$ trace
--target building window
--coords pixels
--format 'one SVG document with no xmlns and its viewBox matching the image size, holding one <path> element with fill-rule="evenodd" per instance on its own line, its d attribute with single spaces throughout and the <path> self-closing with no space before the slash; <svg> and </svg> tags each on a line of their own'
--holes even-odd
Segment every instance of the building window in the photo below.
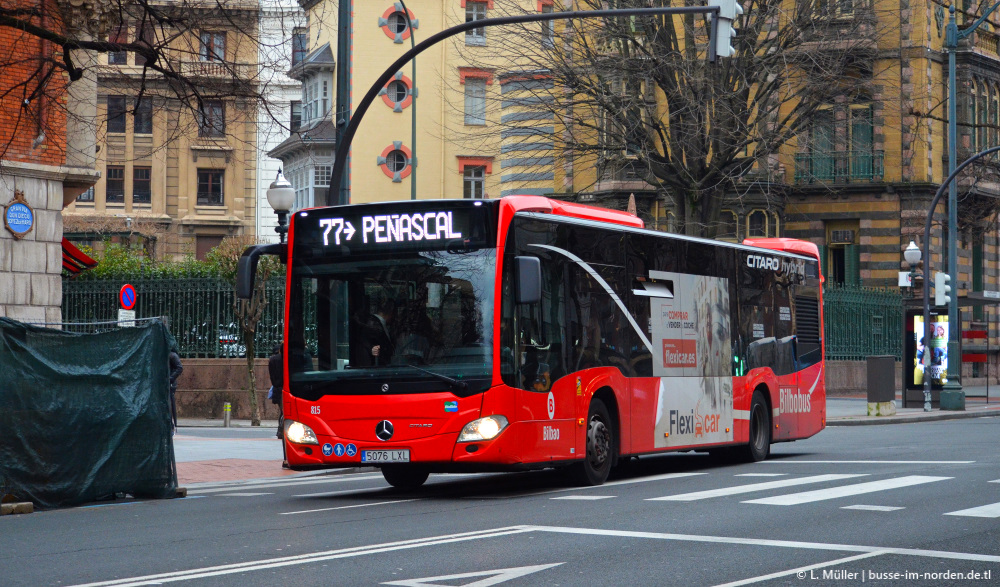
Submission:
<svg viewBox="0 0 1000 587">
<path fill-rule="evenodd" d="M 225 57 L 225 46 L 226 32 L 202 32 L 200 39 L 200 50 L 199 55 L 200 61 L 206 62 L 217 61 L 224 61 Z"/>
<path fill-rule="evenodd" d="M 308 38 L 306 29 L 302 28 L 294 28 L 292 34 L 292 59 L 291 64 L 294 66 L 302 62 L 307 53 Z"/>
<path fill-rule="evenodd" d="M 302 101 L 292 101 L 290 104 L 290 123 L 289 127 L 292 132 L 298 131 L 302 124 Z"/>
<path fill-rule="evenodd" d="M 110 43 L 127 44 L 127 27 L 124 23 L 118 25 L 109 35 L 108 40 Z M 127 65 L 127 51 L 123 49 L 108 51 L 108 65 Z"/>
<path fill-rule="evenodd" d="M 411 32 L 410 27 L 414 29 L 419 28 L 417 19 L 412 11 L 405 13 L 399 3 L 395 3 L 394 6 L 386 10 L 378 20 L 378 24 L 386 36 L 393 40 L 394 43 L 401 43 L 410 38 Z"/>
<path fill-rule="evenodd" d="M 124 203 L 124 186 L 125 170 L 124 166 L 106 166 L 106 202 L 111 203 Z"/>
<path fill-rule="evenodd" d="M 394 112 L 400 112 L 411 105 L 413 97 L 412 82 L 409 78 L 401 74 L 397 74 L 396 78 L 389 82 L 380 93 L 383 101 L 386 105 L 392 108 Z"/>
<path fill-rule="evenodd" d="M 738 217 L 736 213 L 732 211 L 722 211 L 720 214 L 720 223 L 716 238 L 722 240 L 734 242 L 738 242 Z"/>
<path fill-rule="evenodd" d="M 136 35 L 136 42 L 152 49 L 155 45 L 155 34 L 151 24 L 147 23 L 145 26 L 141 25 Z M 146 58 L 142 54 L 137 52 L 136 54 L 135 61 L 136 65 L 146 65 Z"/>
<path fill-rule="evenodd" d="M 406 15 L 401 11 L 396 11 L 389 15 L 388 20 L 388 30 L 395 35 L 402 35 L 406 32 L 408 27 Z"/>
<path fill-rule="evenodd" d="M 124 96 L 108 96 L 107 101 L 107 131 L 110 133 L 126 133 L 126 100 Z"/>
<path fill-rule="evenodd" d="M 473 22 L 485 19 L 487 18 L 487 2 L 467 0 L 466 5 L 466 22 Z M 486 41 L 485 27 L 481 27 L 466 31 L 466 45 L 485 45 Z"/>
<path fill-rule="evenodd" d="M 385 175 L 392 178 L 393 182 L 398 182 L 409 176 L 412 170 L 413 162 L 411 158 L 411 151 L 400 142 L 395 142 L 393 145 L 386 147 L 378 158 L 377 163 Z"/>
<path fill-rule="evenodd" d="M 749 238 L 763 238 L 768 236 L 767 232 L 768 228 L 768 219 L 766 213 L 761 210 L 755 210 L 750 213 L 747 218 L 747 233 Z"/>
<path fill-rule="evenodd" d="M 541 34 L 543 47 L 549 48 L 554 46 L 555 30 L 555 20 L 541 22 L 542 28 Z M 542 14 L 552 14 L 554 10 L 552 3 L 547 3 L 540 6 Z"/>
<path fill-rule="evenodd" d="M 327 75 L 313 76 L 305 82 L 304 89 L 304 98 L 303 125 L 310 126 L 327 117 L 330 111 L 330 80 Z"/>
<path fill-rule="evenodd" d="M 314 187 L 329 187 L 332 174 L 332 165 L 317 165 L 314 169 Z"/>
<path fill-rule="evenodd" d="M 92 186 L 83 192 L 78 196 L 76 201 L 82 203 L 94 203 L 94 198 L 95 190 L 93 186 Z"/>
<path fill-rule="evenodd" d="M 197 179 L 198 183 L 197 192 L 197 205 L 209 205 L 220 206 L 224 205 L 224 195 L 223 190 L 224 174 L 224 170 L 216 169 L 199 169 Z"/>
<path fill-rule="evenodd" d="M 152 120 L 152 99 L 148 97 L 144 97 L 135 105 L 134 122 L 134 132 L 137 134 L 152 134 L 153 123 Z"/>
<path fill-rule="evenodd" d="M 485 118 L 486 112 L 486 80 L 482 79 L 466 78 L 465 83 L 465 125 L 483 125 L 487 122 Z"/>
<path fill-rule="evenodd" d="M 133 192 L 132 199 L 133 203 L 149 204 L 151 201 L 151 167 L 133 167 Z"/>
<path fill-rule="evenodd" d="M 463 173 L 463 194 L 465 199 L 481 199 L 485 197 L 485 166 L 465 166 Z"/>
<path fill-rule="evenodd" d="M 202 105 L 202 109 L 198 114 L 199 136 L 204 137 L 218 138 L 225 136 L 225 109 L 223 101 L 213 100 L 205 100 Z"/>
</svg>

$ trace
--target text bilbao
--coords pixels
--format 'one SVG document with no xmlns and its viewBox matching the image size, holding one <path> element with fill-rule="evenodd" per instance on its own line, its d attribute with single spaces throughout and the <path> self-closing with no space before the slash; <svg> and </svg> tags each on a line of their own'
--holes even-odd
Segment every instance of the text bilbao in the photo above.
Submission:
<svg viewBox="0 0 1000 587">
<path fill-rule="evenodd" d="M 362 229 L 360 233 L 363 244 L 367 244 L 372 240 L 377 243 L 385 243 L 463 238 L 462 232 L 454 231 L 452 211 L 405 214 L 392 214 L 361 216 Z M 334 244 L 339 245 L 343 242 L 350 242 L 357 231 L 351 222 L 341 218 L 319 219 L 320 226 L 324 228 L 323 237 L 323 245 L 330 245 L 331 232 Z"/>
</svg>

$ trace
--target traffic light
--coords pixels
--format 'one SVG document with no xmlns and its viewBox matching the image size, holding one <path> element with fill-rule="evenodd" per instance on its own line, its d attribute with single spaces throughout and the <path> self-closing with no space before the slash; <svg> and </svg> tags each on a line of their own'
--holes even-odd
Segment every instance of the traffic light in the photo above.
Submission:
<svg viewBox="0 0 1000 587">
<path fill-rule="evenodd" d="M 950 292 L 953 290 L 949 284 L 950 280 L 950 275 L 944 272 L 935 272 L 935 305 L 940 306 L 946 305 L 950 303 L 951 299 Z"/>
<path fill-rule="evenodd" d="M 730 57 L 736 52 L 731 43 L 737 32 L 732 26 L 736 17 L 744 12 L 738 0 L 709 0 L 708 6 L 718 6 L 720 10 L 717 21 L 712 23 L 714 30 L 714 44 L 710 52 L 711 61 L 718 57 Z"/>
</svg>

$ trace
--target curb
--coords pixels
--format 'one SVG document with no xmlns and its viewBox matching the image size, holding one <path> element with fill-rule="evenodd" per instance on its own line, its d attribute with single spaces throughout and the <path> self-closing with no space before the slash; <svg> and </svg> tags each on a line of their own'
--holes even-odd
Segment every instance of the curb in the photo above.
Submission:
<svg viewBox="0 0 1000 587">
<path fill-rule="evenodd" d="M 944 412 L 925 416 L 921 415 L 877 417 L 857 416 L 865 419 L 854 419 L 850 417 L 834 420 L 827 419 L 826 427 L 861 426 L 899 424 L 977 418 L 1000 417 L 1000 411 L 980 412 L 957 411 L 952 413 Z"/>
<path fill-rule="evenodd" d="M 11 503 L 5 503 L 0 506 L 0 515 L 29 514 L 34 512 L 33 502 L 13 502 Z"/>
</svg>

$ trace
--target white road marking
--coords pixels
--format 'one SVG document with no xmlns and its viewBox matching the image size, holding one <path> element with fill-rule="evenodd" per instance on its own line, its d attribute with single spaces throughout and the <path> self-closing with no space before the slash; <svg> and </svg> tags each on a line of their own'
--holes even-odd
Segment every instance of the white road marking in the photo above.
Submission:
<svg viewBox="0 0 1000 587">
<path fill-rule="evenodd" d="M 764 546 L 810 550 L 889 554 L 933 558 L 1000 563 L 1000 556 L 960 552 L 842 544 L 792 541 L 741 537 L 710 536 L 647 532 L 567 527 L 539 526 L 522 526 L 531 531 L 548 532 L 565 534 L 620 537 L 721 544 Z"/>
<path fill-rule="evenodd" d="M 676 479 L 695 476 L 705 475 L 708 473 L 692 472 L 684 473 L 671 473 L 625 479 L 607 482 L 600 486 L 582 487 L 573 487 L 518 494 L 498 497 L 498 499 L 511 499 L 566 492 L 610 487 L 614 486 L 649 482 L 672 479 Z M 469 496 L 464 499 L 484 499 L 484 496 Z"/>
<path fill-rule="evenodd" d="M 826 489 L 804 492 L 746 501 L 741 503 L 747 503 L 788 506 L 863 494 L 952 479 L 954 477 L 940 477 L 915 475 L 843 486 Z"/>
<path fill-rule="evenodd" d="M 389 501 L 358 504 L 306 510 L 289 512 L 280 512 L 279 515 L 293 515 L 307 513 L 314 513 L 319 512 L 368 507 L 417 501 L 420 500 L 415 498 L 413 499 L 395 500 Z"/>
<path fill-rule="evenodd" d="M 800 573 L 806 573 L 818 569 L 830 566 L 864 559 L 885 554 L 885 551 L 876 551 L 815 564 L 773 573 L 765 575 L 732 582 L 718 585 L 715 587 L 736 587 L 756 583 Z"/>
<path fill-rule="evenodd" d="M 469 583 L 462 583 L 460 587 L 487 587 L 559 566 L 565 563 L 548 564 L 483 571 L 465 573 L 388 582 L 382 584 L 387 585 L 409 587 L 441 587 L 442 583 L 436 581 L 451 581 L 479 577 L 484 577 L 483 579 Z"/>
<path fill-rule="evenodd" d="M 1000 479 L 996 480 L 988 481 L 990 483 L 1000 483 Z"/>
<path fill-rule="evenodd" d="M 647 499 L 647 501 L 692 501 L 717 497 L 727 496 L 807 484 L 841 480 L 855 477 L 866 476 L 865 474 L 825 474 L 821 475 L 780 480 L 728 487 Z"/>
<path fill-rule="evenodd" d="M 943 515 L 973 517 L 992 518 L 996 518 L 1000 517 L 1000 503 L 996 503 L 947 513 Z"/>
<path fill-rule="evenodd" d="M 521 525 L 490 530 L 453 534 L 385 543 L 298 555 L 178 571 L 77 585 L 72 587 L 135 587 L 146 585 L 191 580 L 254 571 L 258 571 L 360 556 L 438 545 L 455 543 L 532 532 L 530 528 Z"/>
<path fill-rule="evenodd" d="M 909 460 L 794 460 L 771 459 L 763 461 L 759 464 L 972 464 L 977 461 L 931 461 Z"/>
<path fill-rule="evenodd" d="M 745 473 L 743 474 L 737 474 L 733 476 L 740 477 L 776 477 L 789 475 L 786 473 Z"/>
<path fill-rule="evenodd" d="M 806 542 L 738 537 L 692 535 L 550 526 L 512 526 L 501 528 L 362 546 L 283 557 L 178 571 L 77 585 L 72 587 L 135 587 L 152 584 L 174 582 L 280 568 L 346 558 L 483 539 L 503 537 L 533 532 L 544 532 L 560 534 L 631 538 L 752 546 L 764 546 L 795 549 L 896 555 L 953 560 L 1000 563 L 1000 556 L 972 553 L 829 543 Z"/>
<path fill-rule="evenodd" d="M 224 497 L 251 497 L 268 495 L 272 495 L 275 493 L 265 492 L 238 492 L 234 493 L 226 493 L 218 494 L 215 496 Z"/>
<path fill-rule="evenodd" d="M 878 511 L 887 512 L 905 509 L 905 507 L 893 506 L 864 505 L 863 505 L 857 505 L 845 506 L 839 509 L 846 509 L 868 511 Z"/>
<path fill-rule="evenodd" d="M 617 496 L 605 495 L 570 495 L 568 496 L 554 497 L 549 499 L 556 500 L 580 500 L 584 501 L 609 499 Z"/>
<path fill-rule="evenodd" d="M 188 495 L 199 494 L 207 494 L 227 492 L 248 489 L 266 489 L 282 487 L 293 487 L 309 485 L 351 482 L 379 479 L 383 479 L 383 475 L 344 475 L 331 477 L 313 477 L 262 482 L 244 482 L 206 487 L 188 486 Z"/>
</svg>

